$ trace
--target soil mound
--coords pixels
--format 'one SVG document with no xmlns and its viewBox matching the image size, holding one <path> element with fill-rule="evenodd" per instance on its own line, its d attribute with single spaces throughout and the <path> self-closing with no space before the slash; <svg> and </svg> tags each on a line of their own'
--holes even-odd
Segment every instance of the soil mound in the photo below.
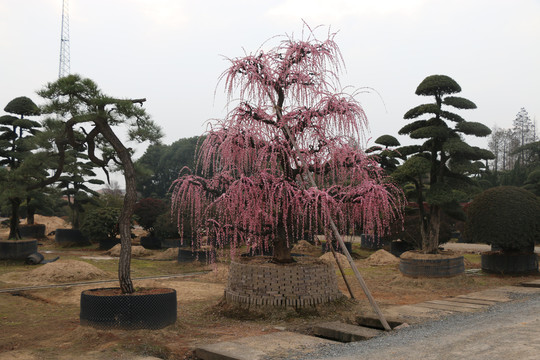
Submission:
<svg viewBox="0 0 540 360">
<path fill-rule="evenodd" d="M 328 252 L 323 255 L 319 257 L 319 259 L 332 264 L 337 267 L 337 265 L 334 257 L 332 253 Z M 343 268 L 349 268 L 350 266 L 346 256 L 340 253 L 336 253 L 336 255 L 340 264 Z"/>
<path fill-rule="evenodd" d="M 170 248 L 166 250 L 159 252 L 155 252 L 151 258 L 151 259 L 160 260 L 173 260 L 177 259 L 178 255 L 178 249 L 176 248 Z"/>
<path fill-rule="evenodd" d="M 90 264 L 83 261 L 71 260 L 60 260 L 55 262 L 46 264 L 27 272 L 9 273 L 2 276 L 2 280 L 8 282 L 13 282 L 34 285 L 49 284 L 84 281 L 99 279 L 106 279 L 114 277 L 106 272 Z"/>
<path fill-rule="evenodd" d="M 388 265 L 397 264 L 401 261 L 400 260 L 399 258 L 386 251 L 382 249 L 377 251 L 367 258 L 366 261 L 369 265 L 376 265 L 374 266 L 383 265 Z"/>
<path fill-rule="evenodd" d="M 303 240 L 300 240 L 292 249 L 293 252 L 306 252 L 317 250 L 319 250 L 319 248 L 311 244 L 307 241 Z"/>
<path fill-rule="evenodd" d="M 146 249 L 142 246 L 132 246 L 131 248 L 131 252 L 133 257 L 144 257 L 153 255 L 156 253 L 155 251 Z M 106 252 L 109 256 L 115 257 L 119 257 L 120 255 L 121 244 L 118 244 Z"/>
<path fill-rule="evenodd" d="M 57 229 L 70 229 L 71 225 L 63 219 L 59 217 L 51 216 L 45 216 L 36 214 L 34 220 L 36 224 L 43 224 L 47 227 L 45 233 L 46 235 L 53 231 Z"/>
</svg>

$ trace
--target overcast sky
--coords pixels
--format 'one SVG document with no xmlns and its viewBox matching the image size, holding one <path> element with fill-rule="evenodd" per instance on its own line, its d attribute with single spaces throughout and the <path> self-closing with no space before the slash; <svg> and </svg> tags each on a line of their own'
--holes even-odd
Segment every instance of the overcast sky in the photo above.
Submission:
<svg viewBox="0 0 540 360">
<path fill-rule="evenodd" d="M 540 122 L 540 0 L 205 0 L 70 0 L 70 31 L 71 71 L 93 79 L 106 94 L 117 97 L 148 98 L 145 107 L 165 133 L 164 143 L 169 144 L 178 139 L 203 134 L 207 119 L 223 118 L 226 112 L 222 86 L 216 89 L 219 76 L 229 66 L 226 57 L 232 58 L 256 51 L 263 42 L 275 35 L 292 34 L 300 36 L 304 19 L 310 26 L 325 25 L 338 32 L 336 40 L 341 49 L 347 67 L 341 78 L 341 85 L 376 90 L 357 96 L 369 119 L 372 140 L 385 133 L 395 134 L 406 123 L 402 115 L 409 109 L 428 100 L 413 94 L 417 86 L 427 75 L 446 74 L 462 86 L 460 95 L 476 102 L 478 109 L 458 112 L 467 120 L 481 122 L 488 126 L 510 127 L 520 108 L 525 107 L 531 118 Z M 58 77 L 62 6 L 62 0 L 0 0 L 0 109 L 17 96 L 28 96 L 38 103 L 42 102 L 34 92 Z M 140 148 L 135 157 L 141 156 L 144 148 Z M 317 33 L 322 38 L 327 29 Z M 404 143 L 408 138 L 397 137 Z"/>
</svg>

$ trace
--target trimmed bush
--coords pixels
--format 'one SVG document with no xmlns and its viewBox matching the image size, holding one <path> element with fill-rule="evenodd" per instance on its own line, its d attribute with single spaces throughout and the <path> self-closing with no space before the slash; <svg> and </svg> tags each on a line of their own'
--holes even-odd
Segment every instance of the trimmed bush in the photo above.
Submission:
<svg viewBox="0 0 540 360">
<path fill-rule="evenodd" d="M 138 201 L 135 205 L 134 210 L 134 214 L 139 225 L 152 234 L 154 233 L 154 226 L 158 217 L 166 212 L 167 212 L 168 208 L 165 202 L 159 199 L 151 198 L 145 198 Z"/>
<path fill-rule="evenodd" d="M 86 236 L 92 241 L 96 242 L 106 240 L 115 239 L 119 232 L 119 227 L 118 222 L 121 210 L 117 208 L 107 207 L 95 209 L 86 215 L 81 230 L 85 236 Z"/>
<path fill-rule="evenodd" d="M 540 200 L 532 193 L 519 187 L 509 186 L 502 186 L 489 189 L 481 193 L 472 201 L 467 210 L 467 220 L 465 226 L 465 237 L 472 242 L 486 243 L 507 252 L 513 251 L 530 252 L 534 247 L 534 243 L 540 240 Z"/>
</svg>

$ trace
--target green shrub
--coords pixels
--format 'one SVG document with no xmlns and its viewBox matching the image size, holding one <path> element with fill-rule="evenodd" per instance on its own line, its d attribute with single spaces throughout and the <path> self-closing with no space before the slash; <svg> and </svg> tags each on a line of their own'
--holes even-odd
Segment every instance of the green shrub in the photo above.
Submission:
<svg viewBox="0 0 540 360">
<path fill-rule="evenodd" d="M 164 239 L 172 239 L 179 238 L 179 234 L 176 222 L 171 218 L 170 212 L 165 212 L 157 217 L 154 226 L 154 234 L 158 237 Z"/>
<path fill-rule="evenodd" d="M 465 226 L 465 237 L 472 242 L 477 242 L 490 244 L 500 248 L 504 251 L 529 251 L 540 238 L 540 200 L 532 193 L 519 187 L 509 186 L 502 186 L 489 189 L 481 193 L 472 201 L 467 210 L 467 220 Z"/>
<path fill-rule="evenodd" d="M 85 217 L 83 225 L 81 227 L 81 231 L 92 241 L 108 240 L 116 238 L 119 233 L 119 227 L 118 222 L 121 211 L 121 209 L 110 207 L 104 207 L 91 210 Z"/>
<path fill-rule="evenodd" d="M 162 214 L 166 213 L 168 208 L 165 202 L 159 199 L 151 198 L 145 198 L 140 200 L 135 204 L 134 213 L 137 221 L 141 227 L 153 234 L 155 230 L 154 226 L 158 217 Z"/>
</svg>

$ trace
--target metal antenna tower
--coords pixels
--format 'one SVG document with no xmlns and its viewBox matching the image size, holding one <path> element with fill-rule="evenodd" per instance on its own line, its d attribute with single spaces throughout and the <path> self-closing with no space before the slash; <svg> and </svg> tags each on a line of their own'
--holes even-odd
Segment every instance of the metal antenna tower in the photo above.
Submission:
<svg viewBox="0 0 540 360">
<path fill-rule="evenodd" d="M 59 78 L 66 76 L 70 74 L 70 54 L 69 31 L 69 0 L 63 0 L 62 16 L 61 37 L 60 57 L 59 70 Z"/>
</svg>

